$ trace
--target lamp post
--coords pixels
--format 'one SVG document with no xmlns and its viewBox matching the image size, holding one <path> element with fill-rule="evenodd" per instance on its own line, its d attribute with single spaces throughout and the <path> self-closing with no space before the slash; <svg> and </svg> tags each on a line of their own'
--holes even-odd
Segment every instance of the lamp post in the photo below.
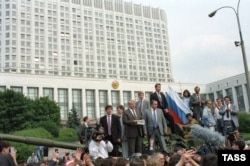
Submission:
<svg viewBox="0 0 250 166">
<path fill-rule="evenodd" d="M 233 10 L 236 16 L 237 20 L 238 27 L 239 31 L 240 38 L 240 42 L 236 41 L 235 42 L 235 46 L 238 47 L 236 46 L 241 46 L 243 60 L 245 72 L 247 86 L 246 87 L 247 91 L 248 103 L 248 107 L 250 107 L 250 80 L 248 67 L 246 55 L 244 42 L 243 40 L 241 28 L 239 17 L 239 8 L 240 0 L 239 0 L 237 6 L 237 12 L 234 7 L 228 6 L 224 6 L 219 8 L 208 15 L 209 17 L 213 17 L 216 13 L 218 11 L 224 8 L 229 8 Z"/>
</svg>

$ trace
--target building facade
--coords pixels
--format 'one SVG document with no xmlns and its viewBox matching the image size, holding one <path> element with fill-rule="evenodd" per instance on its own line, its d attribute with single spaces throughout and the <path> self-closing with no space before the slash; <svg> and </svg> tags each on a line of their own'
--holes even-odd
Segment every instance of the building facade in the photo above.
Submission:
<svg viewBox="0 0 250 166">
<path fill-rule="evenodd" d="M 45 95 L 59 103 L 61 110 L 61 118 L 66 120 L 69 111 L 75 107 L 80 117 L 87 115 L 93 118 L 98 118 L 106 113 L 104 109 L 107 104 L 112 104 L 114 108 L 120 104 L 127 106 L 127 102 L 131 99 L 137 100 L 139 91 L 144 91 L 148 100 L 150 93 L 154 91 L 154 86 L 156 82 L 162 83 L 162 90 L 166 89 L 166 86 L 170 86 L 180 94 L 185 89 L 192 91 L 197 84 L 184 84 L 174 83 L 171 62 L 171 57 L 169 49 L 167 14 L 161 9 L 135 4 L 121 0 L 1 0 L 0 6 L 0 90 L 11 89 L 22 92 L 27 96 L 34 99 Z M 207 97 L 216 97 L 218 89 L 216 89 L 217 83 L 212 83 L 207 85 L 199 85 L 202 93 L 207 94 Z M 231 90 L 234 95 L 239 91 Z M 228 91 L 222 91 L 223 95 Z M 244 97 L 244 86 L 242 92 Z"/>
<path fill-rule="evenodd" d="M 153 87 L 141 89 L 140 86 L 146 82 L 153 85 L 155 82 L 168 83 L 173 82 L 171 62 L 171 58 L 169 50 L 167 22 L 166 13 L 162 10 L 119 0 L 2 0 L 0 3 L 0 36 L 1 40 L 0 45 L 0 67 L 1 77 L 0 84 L 1 90 L 8 88 L 23 92 L 26 95 L 32 98 L 44 96 L 48 96 L 58 102 L 61 108 L 61 115 L 62 119 L 66 119 L 68 111 L 74 107 L 77 109 L 80 115 L 88 115 L 91 117 L 98 117 L 104 113 L 104 108 L 106 104 L 111 103 L 115 106 L 121 103 L 126 105 L 128 100 L 134 96 L 133 92 L 140 90 L 151 91 Z M 126 82 L 127 88 L 122 88 L 122 91 L 110 90 L 109 83 L 106 88 L 106 82 L 115 81 Z M 138 86 L 134 85 L 135 81 Z M 129 87 L 131 82 L 132 87 Z"/>
<path fill-rule="evenodd" d="M 0 68 L 1 72 L 14 72 L 22 74 L 29 74 L 59 76 L 66 76 L 84 78 L 115 79 L 166 82 L 173 82 L 171 59 L 169 51 L 167 20 L 165 12 L 159 9 L 144 6 L 118 0 L 12 0 L 3 0 L 1 3 L 1 55 Z"/>
<path fill-rule="evenodd" d="M 150 94 L 155 91 L 154 87 L 155 83 L 151 82 L 132 81 L 126 80 L 98 79 L 88 78 L 84 79 L 75 77 L 70 77 L 61 76 L 55 77 L 40 75 L 23 74 L 11 73 L 1 73 L 0 86 L 0 91 L 4 91 L 6 89 L 12 89 L 24 93 L 24 95 L 29 97 L 33 99 L 45 96 L 47 96 L 51 99 L 56 101 L 59 105 L 61 109 L 61 119 L 66 121 L 68 113 L 72 108 L 76 108 L 79 116 L 82 117 L 88 115 L 89 117 L 98 119 L 101 116 L 105 114 L 105 106 L 109 104 L 113 105 L 114 113 L 116 112 L 116 107 L 121 104 L 127 108 L 129 100 L 133 99 L 137 101 L 138 97 L 138 92 L 142 90 L 145 94 L 145 98 L 149 100 Z M 162 91 L 165 92 L 166 87 L 170 86 L 177 91 L 181 93 L 185 89 L 192 89 L 197 85 L 191 84 L 184 84 L 180 85 L 175 83 L 162 83 Z M 204 91 L 206 86 L 200 85 L 202 90 Z"/>
<path fill-rule="evenodd" d="M 214 101 L 218 98 L 222 98 L 226 96 L 230 96 L 232 103 L 236 104 L 238 107 L 240 111 L 244 111 L 249 112 L 249 108 L 250 108 L 248 100 L 247 95 L 246 77 L 244 73 L 235 76 L 213 82 L 206 85 L 205 92 L 206 93 L 208 98 L 212 99 Z"/>
</svg>

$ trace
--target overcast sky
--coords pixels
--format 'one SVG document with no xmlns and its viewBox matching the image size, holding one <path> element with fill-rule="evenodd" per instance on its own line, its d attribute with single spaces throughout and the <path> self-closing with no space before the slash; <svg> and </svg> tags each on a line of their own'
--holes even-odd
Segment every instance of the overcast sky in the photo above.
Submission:
<svg viewBox="0 0 250 166">
<path fill-rule="evenodd" d="M 239 47 L 235 47 L 234 42 L 240 40 L 238 26 L 236 16 L 232 9 L 226 8 L 218 11 L 214 17 L 210 18 L 208 14 L 222 6 L 233 6 L 237 11 L 237 6 L 238 0 L 129 0 L 124 0 L 126 1 L 162 9 L 166 12 L 168 19 L 168 27 L 170 46 L 173 74 L 175 82 L 188 83 L 209 83 L 223 79 L 232 76 L 244 73 L 244 69 L 241 48 Z M 245 45 L 247 58 L 249 67 L 250 55 L 250 0 L 241 0 L 239 10 L 239 14 L 242 32 Z"/>
</svg>

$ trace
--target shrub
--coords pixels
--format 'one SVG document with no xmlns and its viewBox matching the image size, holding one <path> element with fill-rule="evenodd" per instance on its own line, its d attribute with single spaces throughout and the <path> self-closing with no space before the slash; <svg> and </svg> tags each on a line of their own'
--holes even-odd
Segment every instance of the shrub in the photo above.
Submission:
<svg viewBox="0 0 250 166">
<path fill-rule="evenodd" d="M 38 123 L 34 126 L 37 127 L 41 127 L 48 131 L 50 133 L 55 137 L 58 137 L 59 133 L 59 127 L 61 126 L 59 126 L 55 123 L 51 121 L 43 121 Z"/>
<path fill-rule="evenodd" d="M 59 133 L 59 137 L 55 139 L 58 141 L 71 142 L 77 142 L 78 140 L 77 133 L 76 129 L 68 128 L 60 128 Z"/>
<path fill-rule="evenodd" d="M 28 145 L 37 138 L 52 139 L 53 137 L 48 131 L 42 128 L 37 128 L 35 129 L 27 129 L 19 131 L 12 133 L 12 134 L 16 136 L 27 137 L 33 137 L 35 138 L 30 140 L 28 139 L 24 139 L 26 143 L 10 142 L 11 146 L 14 146 L 17 150 L 17 161 L 24 160 L 26 161 L 31 154 L 35 149 L 35 145 Z"/>
<path fill-rule="evenodd" d="M 240 133 L 249 133 L 250 131 L 250 124 L 249 126 L 250 122 L 250 115 L 249 113 L 240 111 L 238 114 L 239 126 Z"/>
</svg>

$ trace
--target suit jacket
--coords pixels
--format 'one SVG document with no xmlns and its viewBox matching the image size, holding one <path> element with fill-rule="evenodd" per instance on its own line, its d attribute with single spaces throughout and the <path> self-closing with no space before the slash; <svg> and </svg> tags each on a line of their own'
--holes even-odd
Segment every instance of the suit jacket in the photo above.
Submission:
<svg viewBox="0 0 250 166">
<path fill-rule="evenodd" d="M 139 110 L 135 110 L 136 114 L 136 119 L 134 116 L 131 112 L 130 109 L 128 109 L 124 111 L 122 115 L 123 124 L 127 127 L 125 128 L 127 136 L 128 137 L 139 137 L 137 136 L 142 137 L 143 135 L 143 128 L 141 125 L 137 125 L 132 121 L 137 120 L 142 120 L 143 118 L 143 116 L 137 111 Z"/>
<path fill-rule="evenodd" d="M 201 101 L 202 99 L 203 103 L 198 102 L 198 99 L 197 94 L 193 93 L 195 94 L 191 95 L 190 100 L 190 104 L 189 102 L 190 107 L 193 112 L 198 112 L 203 110 L 203 107 L 204 103 L 203 105 L 204 101 L 204 98 L 199 94 Z"/>
<path fill-rule="evenodd" d="M 87 139 L 87 128 L 88 128 L 85 123 L 84 123 L 80 125 L 78 132 L 78 136 L 80 140 L 85 139 Z"/>
<path fill-rule="evenodd" d="M 152 100 L 156 100 L 158 104 L 158 108 L 163 109 L 161 110 L 165 109 L 168 109 L 168 104 L 165 96 L 161 91 L 160 93 L 162 101 L 162 104 L 160 101 L 158 96 L 156 92 L 155 92 L 151 94 L 150 97 L 150 103 Z"/>
<path fill-rule="evenodd" d="M 147 100 L 143 99 L 142 102 L 142 108 L 141 109 L 143 117 L 144 115 L 145 110 L 150 108 L 150 102 Z M 140 100 L 136 102 L 136 107 L 135 105 L 136 110 L 138 110 L 140 112 L 139 108 L 140 109 L 141 100 Z"/>
<path fill-rule="evenodd" d="M 15 166 L 15 165 L 14 161 L 10 155 L 4 154 L 0 152 L 0 165 L 3 166 Z"/>
<path fill-rule="evenodd" d="M 238 111 L 238 107 L 237 109 L 236 105 L 230 103 L 230 107 L 231 111 L 229 112 L 231 115 L 231 119 L 233 122 L 236 128 L 240 127 L 239 126 L 238 117 L 237 118 Z M 222 120 L 224 120 L 224 116 L 226 115 L 226 110 L 227 106 L 226 104 L 222 106 L 219 112 L 222 116 Z"/>
<path fill-rule="evenodd" d="M 121 128 L 121 139 L 123 140 L 127 140 L 126 127 L 123 123 L 122 119 L 122 115 L 119 119 L 120 120 Z"/>
<path fill-rule="evenodd" d="M 113 115 L 112 113 L 111 118 L 111 128 L 112 138 L 116 143 L 117 139 L 121 139 L 121 126 L 119 118 L 120 119 L 117 115 Z M 108 134 L 108 130 L 107 115 L 106 115 L 102 117 L 101 116 L 100 123 L 104 129 L 106 137 Z"/>
<path fill-rule="evenodd" d="M 152 135 L 153 131 L 153 125 L 154 125 L 152 112 L 150 107 L 150 109 L 146 109 L 145 112 L 144 117 L 145 121 L 144 130 L 146 130 L 148 135 Z M 157 125 L 159 128 L 160 134 L 163 135 L 164 135 L 165 131 L 167 131 L 167 124 L 165 118 L 161 109 L 157 109 L 155 110 L 157 115 L 156 118 L 157 116 Z"/>
</svg>

